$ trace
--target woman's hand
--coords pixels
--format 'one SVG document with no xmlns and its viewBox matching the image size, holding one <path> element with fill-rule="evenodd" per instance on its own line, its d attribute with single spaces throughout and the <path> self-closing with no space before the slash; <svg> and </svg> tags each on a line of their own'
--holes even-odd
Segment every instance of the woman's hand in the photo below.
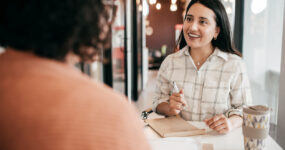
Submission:
<svg viewBox="0 0 285 150">
<path fill-rule="evenodd" d="M 230 120 L 222 114 L 218 114 L 220 115 L 217 115 L 209 119 L 204 120 L 204 121 L 209 127 L 210 128 L 218 132 L 219 133 L 227 133 L 231 131 L 232 129 L 232 124 Z"/>
<path fill-rule="evenodd" d="M 169 105 L 169 113 L 166 115 L 171 116 L 173 116 L 179 114 L 181 110 L 182 110 L 185 105 L 186 107 L 186 102 L 184 98 L 183 90 L 180 90 L 179 93 L 174 93 L 170 96 Z"/>
</svg>

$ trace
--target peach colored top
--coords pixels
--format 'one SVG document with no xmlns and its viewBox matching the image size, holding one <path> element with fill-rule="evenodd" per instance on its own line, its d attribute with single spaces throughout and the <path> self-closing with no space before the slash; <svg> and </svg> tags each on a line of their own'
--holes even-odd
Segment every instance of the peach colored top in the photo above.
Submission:
<svg viewBox="0 0 285 150">
<path fill-rule="evenodd" d="M 148 150 L 149 146 L 144 135 L 135 110 L 127 101 L 124 97 L 114 92 L 109 88 L 92 80 L 73 67 L 61 62 L 49 59 L 38 57 L 30 53 L 9 50 L 0 55 L 0 149 L 7 150 L 108 150 Z"/>
</svg>

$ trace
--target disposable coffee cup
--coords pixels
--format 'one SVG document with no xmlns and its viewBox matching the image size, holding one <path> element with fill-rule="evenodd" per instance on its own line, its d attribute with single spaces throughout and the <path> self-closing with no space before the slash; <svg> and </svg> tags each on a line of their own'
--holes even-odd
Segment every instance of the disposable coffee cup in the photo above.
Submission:
<svg viewBox="0 0 285 150">
<path fill-rule="evenodd" d="M 264 149 L 266 144 L 265 142 L 267 137 L 268 137 L 270 124 L 270 110 L 267 106 L 259 105 L 255 105 L 257 106 L 252 106 L 243 108 L 243 124 L 242 128 L 244 137 L 244 149 L 247 150 L 260 150 Z"/>
</svg>

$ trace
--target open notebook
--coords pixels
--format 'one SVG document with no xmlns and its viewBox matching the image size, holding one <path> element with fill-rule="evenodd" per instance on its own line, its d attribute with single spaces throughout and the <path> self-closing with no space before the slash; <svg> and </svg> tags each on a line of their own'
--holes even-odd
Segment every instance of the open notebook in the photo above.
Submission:
<svg viewBox="0 0 285 150">
<path fill-rule="evenodd" d="M 171 117 L 163 118 L 152 119 L 148 119 L 144 121 L 155 131 L 162 137 L 181 137 L 197 135 L 205 134 L 205 129 L 200 129 L 192 125 L 188 122 L 183 119 L 179 116 L 175 116 Z"/>
</svg>

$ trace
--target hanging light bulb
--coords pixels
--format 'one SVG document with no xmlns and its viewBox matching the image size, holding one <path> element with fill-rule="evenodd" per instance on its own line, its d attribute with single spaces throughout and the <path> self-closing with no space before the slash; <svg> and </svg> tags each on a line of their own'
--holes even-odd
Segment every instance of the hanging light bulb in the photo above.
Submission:
<svg viewBox="0 0 285 150">
<path fill-rule="evenodd" d="M 149 0 L 149 4 L 152 5 L 156 3 L 156 0 Z"/>
<path fill-rule="evenodd" d="M 177 9 L 177 5 L 175 4 L 171 4 L 170 7 L 171 12 L 172 11 L 176 11 Z"/>
<path fill-rule="evenodd" d="M 171 0 L 171 4 L 175 4 L 177 0 Z"/>
<path fill-rule="evenodd" d="M 159 10 L 161 9 L 161 4 L 159 3 L 156 4 L 156 9 Z"/>
</svg>

